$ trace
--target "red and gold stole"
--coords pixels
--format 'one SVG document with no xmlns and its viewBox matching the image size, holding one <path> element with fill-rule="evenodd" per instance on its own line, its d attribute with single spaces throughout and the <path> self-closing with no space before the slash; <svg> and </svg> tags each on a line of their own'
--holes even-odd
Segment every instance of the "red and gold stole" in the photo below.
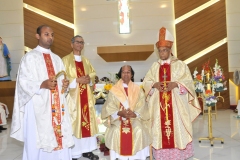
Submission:
<svg viewBox="0 0 240 160">
<path fill-rule="evenodd" d="M 169 148 L 173 148 L 175 147 L 174 142 L 174 134 L 173 117 L 172 100 L 172 96 L 171 91 L 167 91 L 169 92 L 159 92 L 160 104 L 160 113 L 161 123 L 162 141 L 162 148 L 166 148 L 165 149 Z M 164 64 L 160 66 L 159 73 L 159 78 L 160 82 L 172 81 L 171 80 L 171 66 L 168 64 Z M 166 88 L 168 83 L 165 83 L 164 87 L 163 85 L 162 87 Z"/>
<path fill-rule="evenodd" d="M 120 154 L 126 156 L 131 156 L 132 154 L 133 147 L 132 144 L 133 137 L 132 136 L 132 127 L 130 119 L 123 120 L 122 117 L 119 117 L 120 121 L 121 121 L 120 136 Z M 120 102 L 120 110 L 123 110 L 124 108 L 124 107 Z M 126 93 L 127 96 L 128 94 L 128 88 L 124 88 L 124 89 Z"/>
<path fill-rule="evenodd" d="M 80 100 L 81 119 L 81 125 L 82 137 L 91 137 L 90 122 L 90 115 L 89 111 L 88 98 L 87 85 L 85 84 L 79 84 Z M 84 67 L 82 62 L 79 62 L 75 61 L 76 68 L 77 72 L 77 77 L 85 76 Z"/>
<path fill-rule="evenodd" d="M 58 150 L 62 149 L 62 142 L 61 125 L 61 111 L 60 104 L 59 93 L 58 84 L 53 92 L 52 90 L 51 93 L 54 92 L 54 97 L 51 97 L 52 115 L 52 123 L 56 139 L 57 143 L 58 143 L 58 147 L 57 147 L 53 150 Z M 43 54 L 49 78 L 53 78 L 55 77 L 55 73 L 53 65 L 50 54 Z M 58 124 L 57 125 L 54 119 L 55 118 Z M 54 106 L 52 106 L 52 102 L 54 102 Z"/>
</svg>

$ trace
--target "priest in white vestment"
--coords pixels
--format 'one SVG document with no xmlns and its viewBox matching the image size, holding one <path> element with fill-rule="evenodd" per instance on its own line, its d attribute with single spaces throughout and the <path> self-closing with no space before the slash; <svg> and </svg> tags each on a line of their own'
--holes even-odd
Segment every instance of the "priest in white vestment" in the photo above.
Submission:
<svg viewBox="0 0 240 160">
<path fill-rule="evenodd" d="M 107 99 L 103 106 L 101 115 L 102 119 L 106 120 L 107 129 L 105 133 L 105 144 L 110 150 L 110 156 L 112 160 L 114 160 L 117 158 L 121 160 L 145 160 L 149 155 L 149 145 L 152 143 L 149 131 L 149 122 L 150 118 L 149 111 L 145 102 L 145 98 L 144 93 L 140 86 L 134 83 L 133 80 L 134 72 L 130 66 L 126 65 L 121 68 L 118 75 L 121 79 L 110 89 Z"/>
<path fill-rule="evenodd" d="M 187 159 L 193 156 L 193 135 L 192 122 L 199 114 L 201 110 L 195 91 L 192 76 L 188 67 L 184 62 L 171 55 L 171 49 L 174 38 L 166 28 L 162 27 L 159 32 L 159 40 L 156 44 L 160 59 L 156 62 L 154 62 L 144 78 L 143 85 L 146 95 L 150 112 L 151 122 L 151 130 L 153 141 L 152 145 L 153 149 L 154 158 L 160 160 L 182 160 Z"/>
<path fill-rule="evenodd" d="M 94 155 L 92 151 L 97 149 L 97 140 L 95 135 L 98 133 L 98 129 L 96 120 L 95 109 L 95 99 L 93 95 L 92 89 L 95 79 L 96 73 L 93 67 L 88 59 L 81 54 L 81 52 L 84 47 L 84 40 L 81 36 L 77 35 L 78 36 L 73 37 L 71 41 L 71 46 L 73 50 L 72 52 L 63 58 L 63 62 L 66 68 L 67 76 L 70 80 L 69 91 L 67 98 L 68 105 L 71 118 L 75 144 L 72 149 L 72 156 L 73 160 L 75 160 L 82 156 L 89 159 L 94 160 L 100 159 L 97 155 Z"/>
<path fill-rule="evenodd" d="M 68 87 L 69 81 L 65 79 L 63 75 L 56 77 L 54 76 L 60 72 L 66 70 L 60 58 L 49 49 L 54 39 L 52 30 L 49 26 L 43 25 L 38 27 L 36 37 L 38 39 L 39 45 L 23 57 L 20 63 L 16 84 L 11 130 L 10 136 L 20 141 L 24 142 L 23 160 L 69 160 L 72 158 L 71 153 L 71 146 L 73 146 L 72 130 L 67 106 L 64 93 Z"/>
</svg>

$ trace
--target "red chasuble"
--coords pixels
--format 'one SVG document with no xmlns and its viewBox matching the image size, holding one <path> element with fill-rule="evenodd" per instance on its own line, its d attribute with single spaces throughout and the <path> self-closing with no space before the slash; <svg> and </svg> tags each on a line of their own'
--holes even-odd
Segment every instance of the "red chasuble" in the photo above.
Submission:
<svg viewBox="0 0 240 160">
<path fill-rule="evenodd" d="M 54 96 L 52 97 L 51 97 L 52 115 L 52 123 L 54 130 L 55 135 L 57 143 L 58 143 L 58 147 L 57 147 L 53 150 L 58 150 L 62 149 L 62 142 L 61 125 L 61 110 L 60 106 L 59 93 L 58 86 L 56 86 L 55 90 L 50 93 L 54 92 Z M 55 73 L 53 65 L 50 54 L 43 54 L 44 57 L 47 70 L 49 79 L 55 77 Z M 54 119 L 55 118 L 58 124 L 57 125 Z M 52 105 L 52 102 L 54 102 L 54 105 Z M 55 99 L 52 99 L 53 98 Z"/>
<path fill-rule="evenodd" d="M 174 133 L 173 118 L 172 99 L 171 91 L 167 91 L 169 92 L 159 92 L 160 97 L 160 104 L 161 102 L 160 109 L 161 125 L 162 139 L 162 147 L 163 149 L 174 148 Z M 168 64 L 163 64 L 165 65 L 161 65 L 159 71 L 159 78 L 160 82 L 169 81 L 171 81 L 171 66 Z M 167 85 L 161 86 L 162 87 L 166 88 L 168 83 L 164 83 Z"/>
<path fill-rule="evenodd" d="M 123 120 L 121 116 L 120 118 L 119 118 L 121 122 L 120 135 L 120 154 L 126 156 L 131 156 L 132 154 L 133 147 L 132 146 L 132 139 L 133 141 L 132 134 L 132 127 L 130 119 Z M 124 107 L 121 103 L 120 105 L 120 110 L 123 110 L 124 108 Z M 124 88 L 124 89 L 126 93 L 127 96 L 128 94 L 128 88 Z"/>
<path fill-rule="evenodd" d="M 80 100 L 81 119 L 81 126 L 82 136 L 83 138 L 87 137 L 91 137 L 90 124 L 90 120 L 89 109 L 88 100 L 87 85 L 85 84 L 79 84 Z M 79 62 L 75 61 L 76 68 L 77 72 L 77 77 L 85 76 L 84 67 L 82 62 Z"/>
</svg>

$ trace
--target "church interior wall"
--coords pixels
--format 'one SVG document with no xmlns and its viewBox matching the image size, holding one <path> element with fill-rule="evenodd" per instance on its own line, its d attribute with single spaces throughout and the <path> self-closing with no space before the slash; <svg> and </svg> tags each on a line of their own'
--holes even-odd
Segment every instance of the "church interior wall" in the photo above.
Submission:
<svg viewBox="0 0 240 160">
<path fill-rule="evenodd" d="M 157 42 L 159 29 L 164 26 L 171 32 L 175 35 L 173 1 L 155 0 L 137 0 L 139 1 L 131 0 L 129 1 L 130 7 L 130 34 L 119 34 L 118 5 L 118 1 L 112 1 L 100 0 L 96 1 L 80 0 L 82 1 L 75 0 L 74 3 L 75 12 L 74 10 L 75 35 L 78 34 L 83 36 L 86 43 L 85 44 L 84 55 L 89 58 L 93 65 L 96 70 L 97 74 L 100 78 L 105 76 L 109 77 L 109 73 L 113 74 L 119 71 L 120 67 L 126 64 L 131 65 L 135 72 L 135 81 L 140 81 L 144 76 L 152 64 L 153 62 L 157 61 L 158 57 L 156 53 L 152 53 L 150 57 L 146 61 L 114 62 L 107 62 L 100 57 L 97 53 L 97 47 L 102 46 L 112 46 L 135 45 L 140 45 L 151 44 L 153 45 Z"/>
<path fill-rule="evenodd" d="M 228 47 L 228 55 L 229 71 L 232 75 L 233 73 L 233 72 L 237 70 L 240 71 L 240 23 L 239 19 L 240 15 L 240 11 L 238 6 L 240 5 L 240 1 L 238 0 L 226 0 L 226 7 L 227 27 Z M 240 100 L 239 93 L 239 86 L 236 86 L 233 82 L 229 83 L 230 87 L 230 99 L 231 105 L 237 105 L 238 101 L 239 98 Z"/>
<path fill-rule="evenodd" d="M 215 0 L 215 3 L 209 4 L 212 1 L 204 1 L 198 2 L 198 4 L 193 1 L 189 2 L 180 0 L 175 0 L 175 19 L 177 20 L 193 11 L 196 12 L 184 20 L 176 24 L 177 49 L 178 57 L 181 60 L 185 61 L 188 65 L 192 74 L 197 67 L 197 71 L 201 73 L 203 64 L 209 61 L 210 65 L 209 66 L 213 68 L 216 62 L 216 58 L 218 60 L 218 64 L 223 68 L 223 73 L 227 80 L 229 79 L 228 62 L 228 47 L 226 39 L 227 39 L 226 18 L 226 5 L 224 0 L 219 1 Z M 229 90 L 220 92 L 220 94 L 224 99 L 224 103 L 220 98 L 217 104 L 218 109 L 225 109 L 230 108 Z M 219 46 L 213 47 L 220 42 L 224 42 Z M 203 5 L 210 4 L 209 6 L 204 9 Z M 200 57 L 195 58 L 195 56 L 201 53 Z M 203 52 L 208 48 L 209 48 L 209 52 Z M 201 11 L 194 11 L 198 8 Z M 227 82 L 227 88 L 229 89 L 229 85 Z M 189 59 L 193 60 L 189 63 Z M 210 76 L 213 76 L 212 73 L 210 73 Z"/>
<path fill-rule="evenodd" d="M 74 24 L 75 28 L 64 34 L 69 36 L 60 36 L 62 40 L 64 38 L 69 39 L 74 35 L 78 34 L 83 36 L 85 41 L 85 48 L 83 53 L 91 62 L 95 68 L 99 77 L 109 76 L 109 73 L 114 73 L 118 72 L 121 66 L 127 64 L 131 64 L 136 73 L 135 81 L 140 81 L 144 76 L 154 61 L 155 62 L 158 58 L 156 51 L 145 61 L 115 62 L 105 62 L 97 53 L 97 46 L 110 46 L 155 44 L 158 38 L 158 31 L 160 27 L 165 26 L 169 31 L 173 33 L 176 42 L 178 41 L 178 30 L 175 28 L 174 19 L 187 11 L 180 7 L 177 15 L 174 11 L 174 5 L 180 1 L 148 0 L 130 0 L 130 18 L 131 34 L 119 34 L 118 25 L 118 7 L 117 1 L 111 1 L 101 0 L 97 1 L 81 0 L 82 1 L 73 0 L 73 7 L 72 9 L 73 17 L 64 18 L 62 14 L 56 15 L 66 19 L 71 19 Z M 11 54 L 12 62 L 12 69 L 11 76 L 12 80 L 16 80 L 17 69 L 22 56 L 24 55 L 24 47 L 26 43 L 26 34 L 33 39 L 35 34 L 24 33 L 24 14 L 23 3 L 29 0 L 21 0 L 17 1 L 13 0 L 0 0 L 0 35 L 8 46 Z M 232 73 L 237 69 L 240 69 L 239 57 L 240 51 L 240 23 L 238 19 L 240 12 L 238 8 L 240 2 L 237 0 L 225 0 L 226 6 L 226 14 L 227 42 L 226 48 L 221 51 L 227 53 L 227 70 Z M 237 104 L 238 94 L 236 90 L 236 86 L 232 83 L 229 83 L 229 100 L 231 105 Z M 61 57 L 68 53 L 71 49 L 67 39 L 66 41 L 57 43 L 69 50 L 59 53 Z M 181 56 L 181 52 L 177 53 L 178 49 L 175 42 L 173 50 L 173 54 Z M 188 6 L 189 10 L 200 5 L 203 1 Z M 60 2 L 68 2 L 64 0 Z"/>
</svg>

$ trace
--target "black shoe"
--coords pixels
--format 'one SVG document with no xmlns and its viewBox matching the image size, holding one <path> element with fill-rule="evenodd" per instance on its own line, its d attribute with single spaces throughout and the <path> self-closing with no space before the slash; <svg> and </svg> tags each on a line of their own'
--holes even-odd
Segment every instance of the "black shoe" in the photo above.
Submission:
<svg viewBox="0 0 240 160">
<path fill-rule="evenodd" d="M 82 156 L 91 160 L 99 160 L 99 158 L 96 154 L 95 156 L 92 152 L 86 152 L 88 153 L 83 153 Z"/>
<path fill-rule="evenodd" d="M 0 126 L 0 130 L 7 130 L 7 128 L 3 128 L 3 126 Z"/>
<path fill-rule="evenodd" d="M 0 129 L 0 134 L 2 132 Z"/>
<path fill-rule="evenodd" d="M 73 160 L 77 160 L 79 159 L 73 158 L 71 159 Z"/>
</svg>

